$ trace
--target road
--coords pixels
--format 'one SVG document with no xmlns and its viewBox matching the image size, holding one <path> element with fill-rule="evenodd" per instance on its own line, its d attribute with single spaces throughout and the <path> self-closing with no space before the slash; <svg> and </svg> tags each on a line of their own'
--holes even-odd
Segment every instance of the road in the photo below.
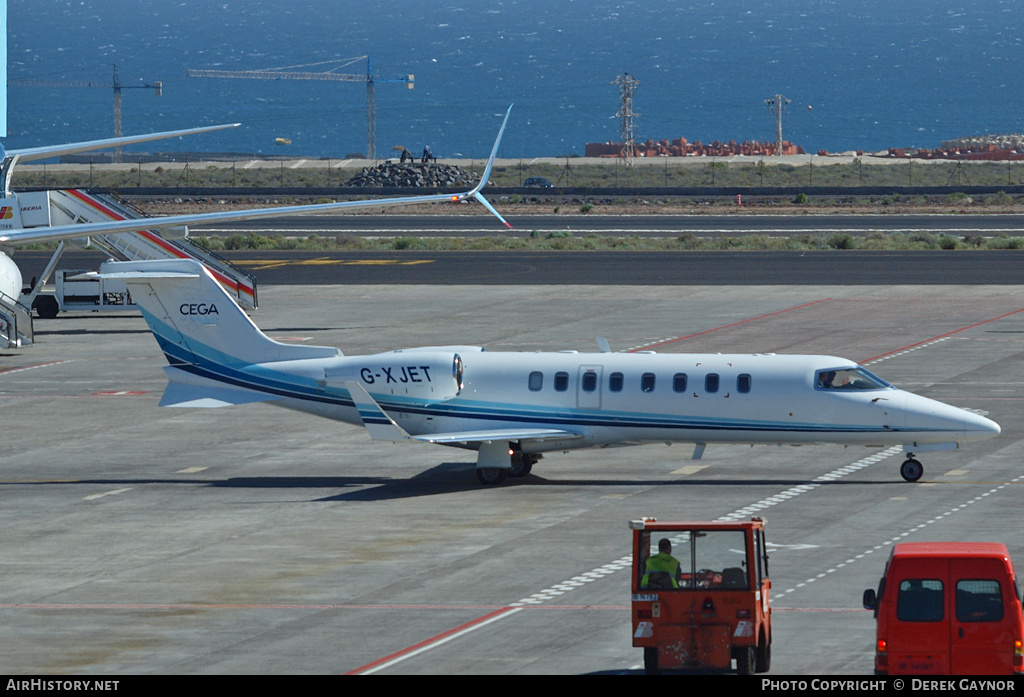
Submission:
<svg viewBox="0 0 1024 697">
<path fill-rule="evenodd" d="M 591 234 L 659 236 L 689 233 L 701 236 L 734 236 L 752 234 L 788 235 L 845 232 L 856 235 L 864 235 L 874 232 L 929 232 L 934 234 L 973 235 L 1019 234 L 1024 228 L 1024 216 L 1016 215 L 651 215 L 507 215 L 514 230 L 508 231 L 491 215 L 407 215 L 398 213 L 387 215 L 348 215 L 300 216 L 250 221 L 240 225 L 195 227 L 194 234 L 225 234 L 257 232 L 265 234 L 303 235 L 353 232 L 378 235 L 465 236 L 542 233 L 569 230 L 578 235 Z"/>
</svg>

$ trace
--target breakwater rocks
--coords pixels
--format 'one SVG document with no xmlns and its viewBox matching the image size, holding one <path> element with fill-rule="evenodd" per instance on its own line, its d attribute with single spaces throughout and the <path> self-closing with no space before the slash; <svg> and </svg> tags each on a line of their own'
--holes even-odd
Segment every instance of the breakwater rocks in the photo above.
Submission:
<svg viewBox="0 0 1024 697">
<path fill-rule="evenodd" d="M 479 176 L 453 165 L 430 163 L 397 163 L 388 162 L 366 169 L 346 182 L 345 186 L 360 187 L 421 187 L 434 188 L 457 187 L 471 187 L 479 181 Z"/>
</svg>

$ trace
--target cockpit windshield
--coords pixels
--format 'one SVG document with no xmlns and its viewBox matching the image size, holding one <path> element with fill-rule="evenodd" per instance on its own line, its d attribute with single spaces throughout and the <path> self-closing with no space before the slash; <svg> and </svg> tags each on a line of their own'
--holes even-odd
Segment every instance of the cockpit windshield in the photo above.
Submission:
<svg viewBox="0 0 1024 697">
<path fill-rule="evenodd" d="M 817 389 L 826 390 L 877 390 L 891 388 L 890 384 L 861 367 L 857 366 L 852 368 L 841 368 L 822 370 L 816 373 L 815 385 Z"/>
</svg>

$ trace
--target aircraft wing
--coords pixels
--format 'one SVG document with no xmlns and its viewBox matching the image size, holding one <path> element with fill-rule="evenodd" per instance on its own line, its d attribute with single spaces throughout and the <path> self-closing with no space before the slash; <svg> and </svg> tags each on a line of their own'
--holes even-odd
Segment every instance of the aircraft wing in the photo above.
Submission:
<svg viewBox="0 0 1024 697">
<path fill-rule="evenodd" d="M 0 245 L 12 246 L 114 233 L 134 232 L 144 230 L 158 230 L 177 227 L 237 222 L 248 220 L 281 216 L 328 212 L 347 209 L 367 208 L 435 202 L 458 202 L 472 198 L 476 199 L 508 227 L 512 227 L 486 200 L 480 192 L 487 183 L 510 112 L 511 105 L 506 114 L 483 175 L 479 183 L 469 191 L 453 194 L 437 194 L 317 204 L 170 216 L 66 225 L 7 231 L 0 234 Z"/>
<path fill-rule="evenodd" d="M 464 444 L 497 441 L 543 440 L 548 439 L 574 439 L 581 438 L 583 434 L 557 429 L 535 428 L 509 429 L 500 429 L 415 435 L 410 435 L 395 422 L 366 391 L 361 385 L 355 382 L 346 382 L 345 384 L 371 437 L 378 440 L 387 440 L 395 442 L 410 439 L 435 444 Z"/>
<path fill-rule="evenodd" d="M 241 125 L 240 123 L 227 124 L 122 137 L 79 142 L 75 143 L 9 150 L 5 151 L 8 157 L 17 156 L 20 163 L 70 154 L 177 137 L 237 127 Z"/>
<path fill-rule="evenodd" d="M 505 441 L 565 439 L 577 439 L 583 436 L 578 433 L 555 429 L 500 429 L 485 431 L 470 431 L 410 436 L 414 440 L 436 444 L 475 443 L 493 441 Z"/>
</svg>

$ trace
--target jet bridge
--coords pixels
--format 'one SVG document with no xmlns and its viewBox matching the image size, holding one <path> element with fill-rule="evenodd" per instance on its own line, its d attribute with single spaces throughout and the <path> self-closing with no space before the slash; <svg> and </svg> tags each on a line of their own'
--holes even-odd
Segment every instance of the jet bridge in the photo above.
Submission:
<svg viewBox="0 0 1024 697">
<path fill-rule="evenodd" d="M 248 309 L 255 309 L 258 304 L 255 277 L 219 256 L 186 239 L 187 229 L 183 227 L 170 234 L 148 230 L 89 237 L 89 244 L 120 260 L 137 260 L 194 258 L 202 263 L 241 306 Z M 24 227 L 31 227 L 145 218 L 143 213 L 126 202 L 112 196 L 91 193 L 80 188 L 16 194 Z M 54 273 L 64 249 L 63 243 L 57 249 L 40 278 L 21 300 L 22 304 L 35 308 L 40 317 L 53 317 L 66 306 L 59 295 L 43 294 L 42 289 Z M 104 305 L 102 296 L 98 296 L 95 309 L 119 309 Z M 73 306 L 68 304 L 66 309 L 84 309 L 80 297 Z"/>
</svg>

